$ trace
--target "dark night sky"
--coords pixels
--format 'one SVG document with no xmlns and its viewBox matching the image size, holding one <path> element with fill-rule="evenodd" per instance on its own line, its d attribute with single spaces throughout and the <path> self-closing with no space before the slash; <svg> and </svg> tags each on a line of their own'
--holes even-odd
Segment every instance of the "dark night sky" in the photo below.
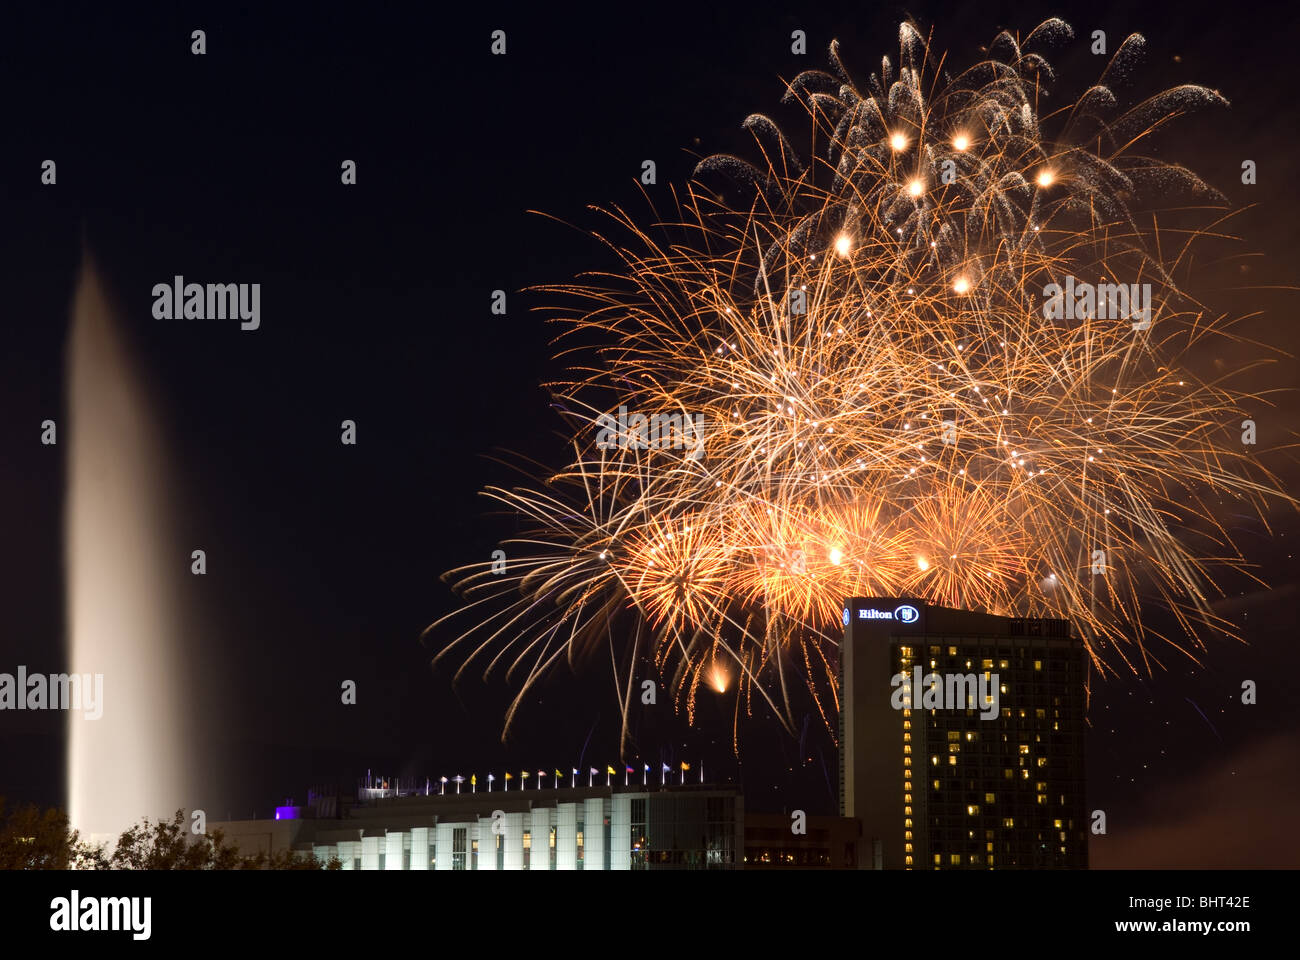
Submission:
<svg viewBox="0 0 1300 960">
<path fill-rule="evenodd" d="M 40 446 L 38 424 L 63 410 L 63 352 L 83 230 L 161 401 L 177 491 L 187 502 L 177 563 L 204 546 L 210 571 L 187 592 L 187 643 L 213 667 L 183 679 L 213 729 L 202 749 L 219 784 L 194 804 L 244 817 L 316 783 L 380 770 L 422 777 L 478 769 L 616 762 L 617 711 L 603 663 L 553 681 L 509 745 L 498 742 L 507 687 L 430 670 L 419 632 L 455 604 L 441 573 L 487 555 L 502 529 L 476 491 L 512 476 L 487 456 L 502 448 L 557 463 L 559 424 L 537 384 L 559 372 L 527 286 L 610 265 L 597 242 L 530 209 L 587 229 L 600 224 L 585 205 L 616 203 L 644 212 L 635 182 L 643 158 L 658 161 L 658 198 L 684 183 L 697 154 L 747 149 L 740 123 L 751 112 L 779 111 L 780 79 L 819 65 L 833 36 L 860 76 L 897 49 L 897 20 L 907 12 L 936 29 L 937 45 L 967 63 L 1001 26 L 1027 30 L 1051 13 L 1073 24 L 1077 40 L 1055 61 L 1076 84 L 1100 73 L 1082 37 L 1104 28 L 1113 45 L 1136 29 L 1151 45 L 1137 84 L 1197 82 L 1222 90 L 1233 107 L 1190 118 L 1167 146 L 1247 210 L 1233 228 L 1259 256 L 1218 269 L 1223 310 L 1266 313 L 1242 331 L 1290 352 L 1299 349 L 1294 293 L 1250 288 L 1297 284 L 1297 104 L 1289 82 L 1300 11 L 1242 16 L 1233 5 L 1197 6 L 1195 18 L 1168 4 L 799 4 L 766 9 L 618 6 L 594 15 L 429 6 L 402 16 L 314 3 L 292 12 L 197 12 L 126 19 L 107 9 L 8 12 L 0 40 L 6 104 L 0 170 L 4 334 L 0 351 L 0 671 L 21 663 L 59 668 L 64 632 L 61 567 L 63 472 L 60 449 Z M 1089 804 L 1109 811 L 1112 835 L 1093 844 L 1094 865 L 1300 863 L 1300 843 L 1281 827 L 1300 802 L 1296 616 L 1295 516 L 1279 513 L 1271 534 L 1228 520 L 1274 589 L 1232 601 L 1252 645 L 1212 647 L 1201 667 L 1112 680 L 1093 689 Z M 815 720 L 804 749 L 756 723 L 742 757 L 750 804 L 831 812 L 835 767 Z M 62 803 L 62 715 L 0 714 L 0 796 Z M 244 334 L 233 321 L 154 321 L 150 288 L 178 273 L 200 282 L 261 282 L 263 328 Z M 724 719 L 707 713 L 697 730 L 668 720 L 641 732 L 648 760 L 664 754 L 734 770 Z M 1295 431 L 1295 398 L 1257 416 L 1265 444 Z M 508 317 L 489 316 L 489 292 L 511 290 Z M 1260 682 L 1260 705 L 1239 706 L 1241 680 Z M 1269 383 L 1296 386 L 1296 362 L 1282 361 Z M 509 55 L 488 56 L 489 33 L 508 30 Z M 358 680 L 359 705 L 339 705 L 341 679 Z M 358 421 L 356 448 L 337 442 L 342 418 Z M 1241 160 L 1257 160 L 1259 185 L 1239 185 Z M 57 160 L 58 186 L 39 185 L 39 163 Z M 339 185 L 341 160 L 358 162 L 358 186 Z M 789 53 L 792 29 L 808 31 L 809 55 Z M 189 55 L 193 28 L 207 30 L 208 55 Z"/>
</svg>

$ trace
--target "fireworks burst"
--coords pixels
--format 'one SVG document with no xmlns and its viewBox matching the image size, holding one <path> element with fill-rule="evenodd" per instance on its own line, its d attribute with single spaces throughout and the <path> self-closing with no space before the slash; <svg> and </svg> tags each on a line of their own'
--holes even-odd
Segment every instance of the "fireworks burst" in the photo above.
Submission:
<svg viewBox="0 0 1300 960">
<path fill-rule="evenodd" d="M 830 46 L 830 72 L 805 71 L 788 84 L 786 99 L 807 111 L 811 159 L 804 161 L 775 122 L 759 114 L 746 119 L 760 159 L 706 158 L 659 240 L 619 209 L 609 213 L 629 239 L 608 242 L 624 269 L 543 290 L 575 305 L 560 316 L 583 358 L 552 391 L 571 431 L 572 463 L 536 486 L 485 491 L 532 528 L 506 545 L 506 573 L 485 562 L 450 572 L 473 624 L 443 649 L 522 681 L 506 729 L 527 692 L 554 664 L 607 646 L 625 719 L 651 663 L 693 720 L 699 686 L 734 695 L 736 721 L 762 700 L 790 727 L 794 692 L 806 687 L 829 729 L 838 707 L 835 666 L 840 607 L 847 596 L 916 596 L 954 607 L 1070 619 L 1100 672 L 1160 666 L 1158 639 L 1194 658 L 1208 634 L 1233 632 L 1212 610 L 1216 571 L 1248 567 L 1212 508 L 1231 498 L 1262 517 L 1269 498 L 1287 499 L 1236 434 L 1252 398 L 1184 369 L 1192 346 L 1228 334 L 1229 320 L 1196 302 L 1176 284 L 1194 243 L 1223 218 L 1224 200 L 1190 171 L 1143 152 L 1156 129 L 1192 108 L 1225 102 L 1208 88 L 1181 85 L 1123 110 L 1110 86 L 1143 48 L 1141 37 L 1130 36 L 1079 100 L 1044 115 L 1041 104 L 1054 73 L 1040 50 L 1072 36 L 1068 25 L 1051 19 L 1024 37 L 1000 33 L 983 61 L 953 76 L 912 23 L 900 26 L 900 58 L 859 86 Z M 1170 611 L 1181 629 L 1161 634 L 1142 620 L 1142 609 Z"/>
</svg>

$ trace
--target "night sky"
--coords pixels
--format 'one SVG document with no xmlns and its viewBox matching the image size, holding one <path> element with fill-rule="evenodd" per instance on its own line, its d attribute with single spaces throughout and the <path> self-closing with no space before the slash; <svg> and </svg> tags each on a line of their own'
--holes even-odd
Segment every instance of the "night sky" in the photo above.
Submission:
<svg viewBox="0 0 1300 960">
<path fill-rule="evenodd" d="M 352 783 L 367 770 L 405 777 L 617 763 L 618 709 L 603 659 L 554 676 L 505 745 L 499 738 L 510 686 L 429 667 L 440 638 L 421 644 L 421 631 L 457 604 L 441 574 L 486 556 L 512 528 L 477 491 L 515 476 L 494 458 L 506 450 L 560 467 L 564 444 L 540 383 L 563 372 L 529 286 L 615 265 L 587 231 L 602 225 L 588 204 L 618 204 L 649 220 L 637 181 L 644 158 L 659 165 L 651 197 L 666 202 L 701 156 L 750 148 L 740 122 L 753 111 L 780 115 L 781 79 L 824 64 L 826 44 L 838 36 L 846 62 L 861 77 L 897 52 L 897 21 L 908 13 L 935 30 L 936 45 L 964 64 L 1003 26 L 1026 31 L 1050 14 L 1066 18 L 1077 37 L 1055 60 L 1071 92 L 1101 72 L 1085 38 L 1103 28 L 1114 45 L 1134 30 L 1150 41 L 1136 90 L 1196 82 L 1221 90 L 1233 106 L 1192 116 L 1160 143 L 1246 209 L 1231 226 L 1246 241 L 1197 273 L 1224 311 L 1255 315 L 1238 333 L 1295 354 L 1299 241 L 1294 193 L 1300 113 L 1289 82 L 1300 10 L 1243 16 L 1234 5 L 1197 6 L 1194 18 L 1173 4 L 1009 4 L 952 4 L 627 7 L 576 17 L 549 10 L 426 7 L 400 16 L 317 3 L 291 12 L 172 12 L 127 18 L 107 9 L 7 12 L 0 42 L 6 104 L 0 171 L 4 335 L 0 352 L 0 668 L 63 669 L 63 448 L 40 445 L 39 422 L 62 416 L 69 305 L 84 245 L 97 262 L 157 398 L 177 496 L 185 505 L 175 555 L 183 567 L 196 546 L 208 551 L 208 575 L 187 582 L 185 645 L 195 666 L 181 682 L 210 730 L 200 750 L 211 781 L 195 803 L 215 818 L 259 816 L 315 783 Z M 1272 589 L 1223 582 L 1232 595 L 1219 609 L 1242 625 L 1250 645 L 1213 644 L 1199 667 L 1162 652 L 1169 671 L 1094 682 L 1088 759 L 1089 807 L 1107 810 L 1110 834 L 1091 843 L 1093 866 L 1299 864 L 1300 841 L 1288 823 L 1300 804 L 1296 514 L 1278 509 L 1269 529 L 1225 510 L 1223 520 Z M 693 730 L 665 706 L 637 729 L 642 759 L 686 760 L 743 780 L 751 807 L 833 812 L 836 776 L 833 746 L 814 715 L 800 743 L 760 716 L 747 726 L 740 761 L 731 755 L 729 711 L 708 702 Z M 49 804 L 63 803 L 63 714 L 0 713 L 0 796 Z M 153 319 L 151 287 L 178 274 L 198 282 L 261 282 L 262 329 L 242 333 L 237 321 Z M 1257 413 L 1262 445 L 1284 444 L 1297 428 L 1295 395 Z M 1254 387 L 1297 387 L 1297 361 L 1282 357 Z M 1269 460 L 1293 493 L 1300 475 L 1293 458 Z M 491 290 L 509 290 L 508 315 L 489 314 Z M 489 56 L 490 32 L 507 30 L 508 56 Z M 1201 358 L 1209 371 L 1263 350 Z M 358 705 L 339 704 L 341 680 L 358 681 Z M 790 54 L 790 31 L 807 30 L 809 54 Z M 357 446 L 339 444 L 342 419 L 358 422 Z M 57 160 L 58 185 L 40 185 L 40 162 Z M 207 56 L 190 55 L 190 31 L 207 31 Z M 1259 683 L 1258 706 L 1240 705 L 1244 679 Z M 358 185 L 339 184 L 342 160 L 356 160 Z M 1258 185 L 1240 184 L 1242 160 L 1258 162 Z"/>
</svg>

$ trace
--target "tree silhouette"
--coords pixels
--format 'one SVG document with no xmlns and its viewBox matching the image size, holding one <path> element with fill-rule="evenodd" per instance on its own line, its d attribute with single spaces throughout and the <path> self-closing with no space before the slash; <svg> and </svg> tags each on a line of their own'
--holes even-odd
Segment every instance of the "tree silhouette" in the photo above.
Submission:
<svg viewBox="0 0 1300 960">
<path fill-rule="evenodd" d="M 276 870 L 341 870 L 341 861 L 336 857 L 324 861 L 313 854 L 288 850 L 242 856 L 236 843 L 227 843 L 222 830 L 195 836 L 187 827 L 185 811 L 178 809 L 171 820 L 146 818 L 121 833 L 113 850 L 83 841 L 78 831 L 70 827 L 67 814 L 56 808 L 42 810 L 30 804 L 5 815 L 4 799 L 0 797 L 0 869 L 203 870 L 267 869 Z"/>
</svg>

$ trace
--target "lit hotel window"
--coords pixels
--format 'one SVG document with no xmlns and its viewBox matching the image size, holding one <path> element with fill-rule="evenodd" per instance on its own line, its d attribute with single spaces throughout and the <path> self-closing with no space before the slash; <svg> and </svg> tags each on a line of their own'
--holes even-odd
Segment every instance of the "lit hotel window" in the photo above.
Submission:
<svg viewBox="0 0 1300 960">
<path fill-rule="evenodd" d="M 948 656 L 956 656 L 958 651 L 956 646 L 948 646 Z"/>
<path fill-rule="evenodd" d="M 999 665 L 1000 669 L 1008 669 L 1008 661 L 1004 659 L 999 661 Z"/>
<path fill-rule="evenodd" d="M 913 851 L 913 843 L 905 843 L 905 853 L 911 854 Z"/>
<path fill-rule="evenodd" d="M 1002 823 L 1003 827 L 1010 828 L 1014 828 L 1014 818 L 1010 817 L 1003 819 Z"/>
<path fill-rule="evenodd" d="M 903 726 L 905 731 L 911 729 L 911 725 L 910 720 L 905 720 Z"/>
<path fill-rule="evenodd" d="M 913 857 L 909 855 L 905 857 L 905 864 L 909 867 L 913 865 Z"/>
<path fill-rule="evenodd" d="M 912 801 L 912 795 L 909 793 L 905 793 L 904 797 L 905 803 L 910 804 Z"/>
<path fill-rule="evenodd" d="M 957 762 L 957 758 L 954 754 L 954 756 L 949 756 L 948 760 L 950 766 L 956 766 Z"/>
<path fill-rule="evenodd" d="M 1042 667 L 1042 660 L 1034 660 L 1034 671 L 1041 671 Z"/>
<path fill-rule="evenodd" d="M 939 760 L 938 756 L 932 756 L 931 759 L 932 765 L 937 766 Z"/>
<path fill-rule="evenodd" d="M 911 829 L 910 830 L 905 831 L 905 840 L 911 841 L 913 837 Z"/>
<path fill-rule="evenodd" d="M 990 659 L 983 659 L 982 662 L 982 669 L 987 670 L 991 670 L 993 666 L 993 661 Z"/>
<path fill-rule="evenodd" d="M 912 808 L 909 806 L 905 806 L 905 816 L 910 817 L 912 814 Z M 1040 797 L 1040 801 L 1045 798 Z"/>
<path fill-rule="evenodd" d="M 979 809 L 978 805 L 968 805 L 967 809 L 968 815 L 976 815 L 979 813 Z"/>
<path fill-rule="evenodd" d="M 1041 768 L 1046 765 L 1047 759 L 1046 757 L 1037 758 L 1037 766 Z"/>
<path fill-rule="evenodd" d="M 936 866 L 941 864 L 941 854 L 934 854 L 934 862 Z"/>
<path fill-rule="evenodd" d="M 936 779 L 933 782 L 933 789 L 936 791 L 940 789 L 940 781 Z"/>
<path fill-rule="evenodd" d="M 1029 754 L 1029 746 L 1026 744 L 1019 744 L 1019 750 L 1020 754 Z"/>
<path fill-rule="evenodd" d="M 903 657 L 912 657 L 912 648 L 909 646 L 900 646 L 900 652 Z"/>
<path fill-rule="evenodd" d="M 905 828 L 911 828 L 913 824 L 911 818 L 907 818 L 905 821 Z"/>
<path fill-rule="evenodd" d="M 995 803 L 995 794 L 990 792 L 985 794 L 985 803 L 990 804 Z"/>
<path fill-rule="evenodd" d="M 960 854 L 950 854 L 950 864 L 960 866 L 962 862 Z"/>
</svg>

